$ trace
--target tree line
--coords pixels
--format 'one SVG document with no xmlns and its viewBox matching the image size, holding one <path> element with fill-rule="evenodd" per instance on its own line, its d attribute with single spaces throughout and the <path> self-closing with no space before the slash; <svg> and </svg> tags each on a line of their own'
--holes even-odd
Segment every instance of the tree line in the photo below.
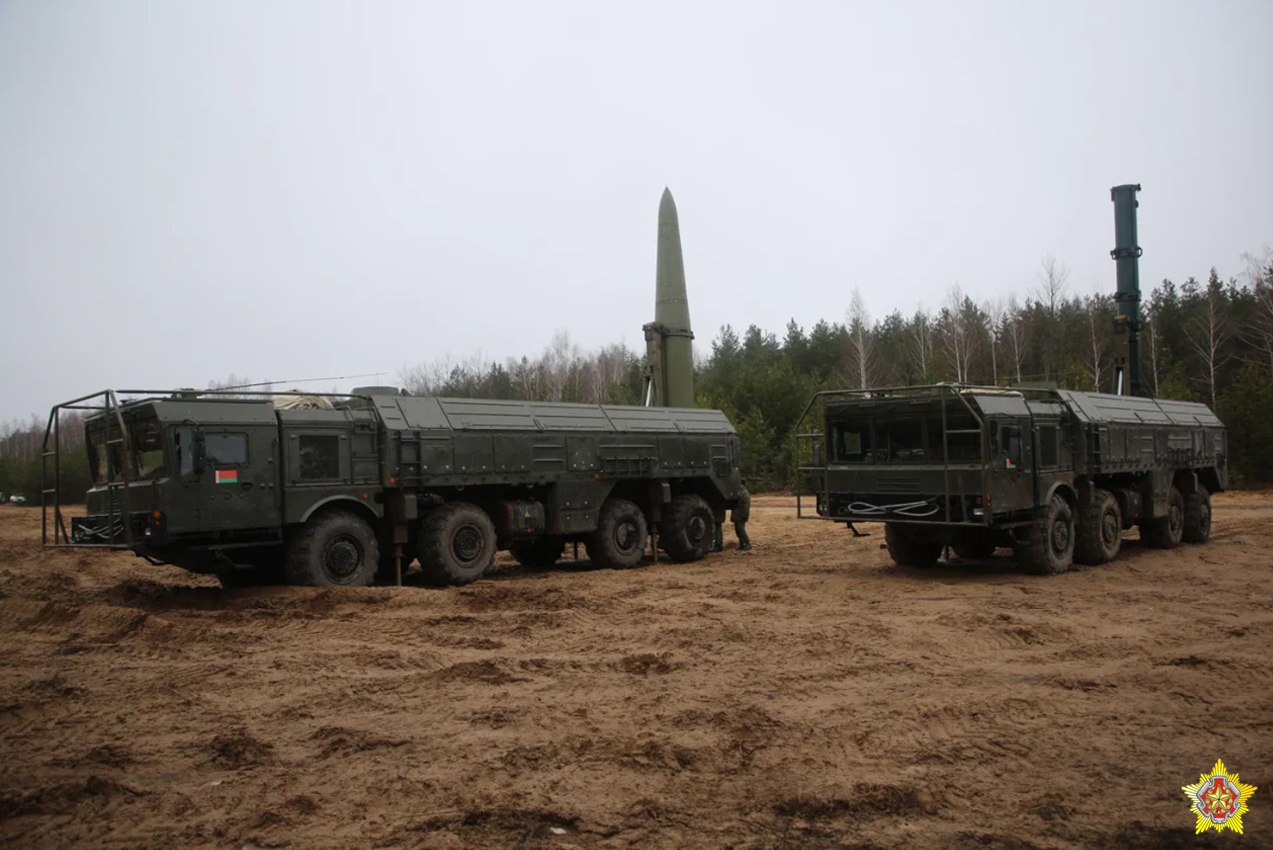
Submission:
<svg viewBox="0 0 1273 850">
<path fill-rule="evenodd" d="M 1126 338 L 1116 332 L 1113 293 L 1076 294 L 1070 290 L 1068 268 L 1054 257 L 1044 257 L 1033 287 L 1023 296 L 976 301 L 956 284 L 937 307 L 871 317 L 860 291 L 852 291 L 843 321 L 821 320 L 808 329 L 790 321 L 781 337 L 754 324 L 741 332 L 724 326 L 695 363 L 697 403 L 725 411 L 741 435 L 745 474 L 761 488 L 789 487 L 794 479 L 797 419 L 815 392 L 827 389 L 888 387 L 948 381 L 1003 386 L 1043 382 L 1074 390 L 1114 391 L 1116 363 L 1126 350 Z M 1214 409 L 1229 429 L 1231 478 L 1239 487 L 1273 483 L 1273 251 L 1261 257 L 1247 257 L 1243 274 L 1223 279 L 1214 268 L 1206 280 L 1162 281 L 1142 299 L 1143 384 L 1156 397 L 1204 402 Z M 585 352 L 560 330 L 540 354 L 491 362 L 478 355 L 444 359 L 405 368 L 398 375 L 407 391 L 419 395 L 620 404 L 641 404 L 643 354 L 619 344 Z M 0 490 L 39 499 L 39 452 L 45 422 L 37 416 L 30 421 L 0 424 Z M 82 449 L 82 422 L 75 420 L 63 430 L 66 491 L 87 488 L 88 472 Z M 239 386 L 248 380 L 232 376 L 220 386 Z"/>
<path fill-rule="evenodd" d="M 782 339 L 754 325 L 742 333 L 723 327 L 698 371 L 700 403 L 725 409 L 739 430 L 749 474 L 768 486 L 789 486 L 794 479 L 797 419 L 814 392 L 828 389 L 889 387 L 952 381 L 984 385 L 1053 384 L 1064 389 L 1113 392 L 1117 365 L 1126 352 L 1126 337 L 1116 331 L 1113 293 L 1071 294 L 1066 267 L 1053 257 L 1043 259 L 1035 287 L 1025 296 L 977 302 L 953 285 L 939 307 L 871 318 L 858 291 L 852 293 L 844 322 L 820 321 L 808 330 L 790 322 Z M 1241 276 L 1223 280 L 1214 268 L 1206 280 L 1162 281 L 1142 299 L 1142 377 L 1147 391 L 1156 397 L 1207 403 L 1228 428 L 1232 479 L 1238 487 L 1273 483 L 1273 254 L 1247 259 L 1248 267 Z"/>
</svg>

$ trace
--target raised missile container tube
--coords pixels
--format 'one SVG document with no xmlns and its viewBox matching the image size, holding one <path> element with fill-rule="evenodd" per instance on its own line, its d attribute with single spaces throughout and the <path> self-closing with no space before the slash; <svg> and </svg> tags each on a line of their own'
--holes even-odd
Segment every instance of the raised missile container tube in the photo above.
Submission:
<svg viewBox="0 0 1273 850">
<path fill-rule="evenodd" d="M 660 203 L 658 221 L 655 321 L 643 326 L 647 346 L 647 360 L 645 380 L 645 402 L 646 406 L 690 408 L 694 406 L 692 336 L 678 218 L 675 202 L 669 190 L 665 188 Z"/>
</svg>

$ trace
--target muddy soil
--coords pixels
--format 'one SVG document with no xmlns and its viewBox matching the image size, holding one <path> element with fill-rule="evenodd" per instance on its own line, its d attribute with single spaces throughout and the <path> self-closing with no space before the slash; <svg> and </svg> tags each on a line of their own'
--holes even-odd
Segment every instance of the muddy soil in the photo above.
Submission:
<svg viewBox="0 0 1273 850">
<path fill-rule="evenodd" d="M 0 507 L 0 843 L 22 848 L 491 848 L 897 847 L 1011 850 L 1101 847 L 1273 846 L 1273 494 L 1226 494 L 1217 498 L 1212 543 L 1165 552 L 1142 549 L 1133 538 L 1118 563 L 1047 578 L 1021 575 L 1007 556 L 922 571 L 894 567 L 881 549 L 882 534 L 855 539 L 840 526 L 796 519 L 790 498 L 756 498 L 750 553 L 732 548 L 699 564 L 610 571 L 571 565 L 536 573 L 506 563 L 484 582 L 458 589 L 383 588 L 349 591 L 278 587 L 225 591 L 210 580 L 120 554 L 39 549 L 39 510 Z M 1196 838 L 1182 787 L 1219 759 L 1258 787 L 1242 835 Z"/>
</svg>

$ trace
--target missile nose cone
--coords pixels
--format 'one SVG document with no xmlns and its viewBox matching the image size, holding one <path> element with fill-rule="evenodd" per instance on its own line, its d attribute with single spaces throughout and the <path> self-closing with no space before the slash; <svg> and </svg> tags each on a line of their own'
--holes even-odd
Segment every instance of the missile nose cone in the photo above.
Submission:
<svg viewBox="0 0 1273 850">
<path fill-rule="evenodd" d="M 661 197 L 659 208 L 659 224 L 664 226 L 677 223 L 677 211 L 674 199 L 669 189 L 665 187 L 664 191 Z"/>
</svg>

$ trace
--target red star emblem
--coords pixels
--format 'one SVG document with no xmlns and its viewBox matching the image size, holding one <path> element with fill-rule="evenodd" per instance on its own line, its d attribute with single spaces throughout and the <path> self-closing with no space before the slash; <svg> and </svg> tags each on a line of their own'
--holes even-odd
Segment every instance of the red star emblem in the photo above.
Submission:
<svg viewBox="0 0 1273 850">
<path fill-rule="evenodd" d="M 1210 785 L 1200 792 L 1199 797 L 1203 805 L 1203 812 L 1216 820 L 1224 820 L 1233 814 L 1236 809 L 1236 803 L 1240 795 L 1228 785 L 1222 776 L 1214 776 Z"/>
</svg>

